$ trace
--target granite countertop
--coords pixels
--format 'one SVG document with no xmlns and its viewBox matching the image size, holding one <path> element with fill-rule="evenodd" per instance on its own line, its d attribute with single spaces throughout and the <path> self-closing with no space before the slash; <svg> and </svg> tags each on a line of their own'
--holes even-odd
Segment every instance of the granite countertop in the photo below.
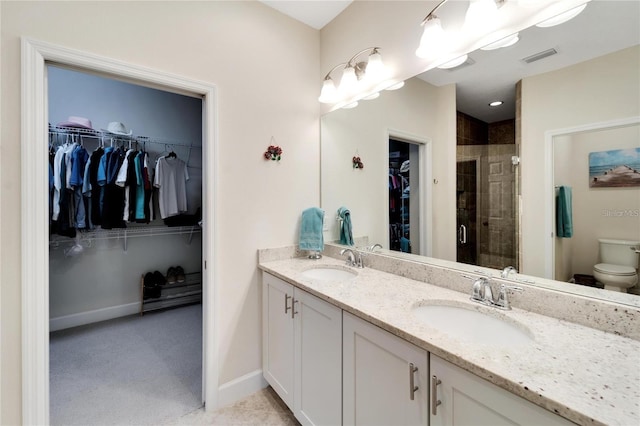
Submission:
<svg viewBox="0 0 640 426">
<path fill-rule="evenodd" d="M 467 294 L 369 268 L 359 269 L 346 267 L 342 260 L 325 257 L 320 261 L 298 258 L 261 262 L 259 268 L 270 273 L 406 340 L 464 369 L 548 410 L 579 424 L 628 425 L 640 425 L 640 342 L 580 325 L 515 308 L 509 311 L 503 311 L 472 302 Z M 520 346 L 498 347 L 459 340 L 426 325 L 412 315 L 411 308 L 419 303 L 441 303 L 464 305 L 526 326 L 536 339 L 533 343 Z M 340 282 L 317 281 L 306 278 L 301 274 L 304 270 L 324 265 L 347 268 L 358 273 L 355 278 Z"/>
</svg>

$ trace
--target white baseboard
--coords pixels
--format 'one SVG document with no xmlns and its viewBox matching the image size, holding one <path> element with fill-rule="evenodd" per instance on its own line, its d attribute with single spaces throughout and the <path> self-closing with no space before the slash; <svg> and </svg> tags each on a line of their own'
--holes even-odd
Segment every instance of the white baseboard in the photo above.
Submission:
<svg viewBox="0 0 640 426">
<path fill-rule="evenodd" d="M 130 315 L 135 314 L 140 312 L 140 304 L 139 302 L 133 303 L 121 305 L 68 315 L 49 319 L 49 331 L 54 331 L 107 320 Z"/>
<path fill-rule="evenodd" d="M 224 383 L 219 387 L 218 402 L 218 407 L 222 407 L 229 405 L 250 395 L 268 386 L 268 382 L 264 379 L 261 368 L 231 381 Z M 216 407 L 206 407 L 210 409 Z"/>
</svg>

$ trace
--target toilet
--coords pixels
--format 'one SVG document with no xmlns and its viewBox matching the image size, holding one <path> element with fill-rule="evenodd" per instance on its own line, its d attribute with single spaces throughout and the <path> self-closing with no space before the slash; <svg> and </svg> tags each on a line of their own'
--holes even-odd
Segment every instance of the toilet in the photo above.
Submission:
<svg viewBox="0 0 640 426">
<path fill-rule="evenodd" d="M 636 241 L 607 239 L 599 239 L 599 250 L 601 263 L 595 265 L 593 269 L 593 274 L 596 280 L 603 284 L 605 289 L 613 291 L 624 292 L 638 283 L 638 262 L 640 247 L 640 242 Z"/>
</svg>

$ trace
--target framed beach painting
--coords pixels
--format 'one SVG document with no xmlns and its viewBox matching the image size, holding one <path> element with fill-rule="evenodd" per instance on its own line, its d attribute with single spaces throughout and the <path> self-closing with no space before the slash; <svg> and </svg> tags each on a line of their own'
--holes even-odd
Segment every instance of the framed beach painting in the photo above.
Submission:
<svg viewBox="0 0 640 426">
<path fill-rule="evenodd" d="M 630 149 L 623 149 L 594 152 L 589 153 L 589 186 L 594 188 L 607 187 L 633 187 L 640 186 L 640 148 L 634 148 Z"/>
</svg>

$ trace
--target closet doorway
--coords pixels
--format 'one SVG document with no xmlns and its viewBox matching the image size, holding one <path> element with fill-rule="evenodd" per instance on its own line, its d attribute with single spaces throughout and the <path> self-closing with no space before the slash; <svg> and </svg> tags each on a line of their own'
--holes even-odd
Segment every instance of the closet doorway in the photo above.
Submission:
<svg viewBox="0 0 640 426">
<path fill-rule="evenodd" d="M 50 414 L 52 424 L 113 423 L 155 423 L 166 417 L 178 417 L 199 408 L 202 403 L 202 234 L 202 99 L 168 92 L 56 66 L 48 65 L 49 168 L 53 186 L 50 193 L 49 280 L 50 352 Z"/>
<path fill-rule="evenodd" d="M 214 323 L 215 282 L 212 268 L 215 264 L 213 254 L 215 185 L 216 162 L 215 117 L 215 90 L 214 86 L 88 54 L 36 41 L 24 39 L 22 45 L 23 60 L 22 113 L 22 204 L 25 214 L 22 225 L 22 288 L 23 380 L 22 384 L 23 420 L 25 424 L 50 424 L 49 411 L 49 270 L 49 222 L 43 219 L 43 213 L 49 211 L 47 167 L 48 163 L 47 136 L 50 123 L 47 105 L 47 66 L 51 65 L 63 68 L 67 67 L 173 93 L 187 94 L 201 99 L 202 181 L 201 199 L 202 239 L 200 243 L 202 284 L 202 384 L 201 401 L 207 401 L 208 409 L 217 407 L 217 347 Z M 115 240 L 123 251 L 132 250 L 134 238 L 129 233 Z M 79 245 L 67 252 L 72 255 L 75 250 L 89 250 L 82 238 Z M 134 286 L 139 289 L 142 300 L 142 282 L 139 277 Z M 67 121 L 78 121 L 79 115 L 66 117 Z M 88 276 L 86 280 L 90 284 L 94 277 Z M 214 263 L 207 269 L 207 260 Z M 33 268 L 34 264 L 42 265 L 42 268 Z M 126 127 L 122 132 L 129 133 Z"/>
<path fill-rule="evenodd" d="M 427 146 L 423 143 L 413 142 L 406 139 L 390 135 L 388 142 L 389 190 L 388 205 L 389 249 L 409 253 L 427 255 L 429 244 L 427 234 L 428 230 L 426 225 L 429 221 L 425 219 L 425 203 L 429 196 L 424 184 L 426 172 L 422 169 L 427 162 L 425 158 Z"/>
</svg>

